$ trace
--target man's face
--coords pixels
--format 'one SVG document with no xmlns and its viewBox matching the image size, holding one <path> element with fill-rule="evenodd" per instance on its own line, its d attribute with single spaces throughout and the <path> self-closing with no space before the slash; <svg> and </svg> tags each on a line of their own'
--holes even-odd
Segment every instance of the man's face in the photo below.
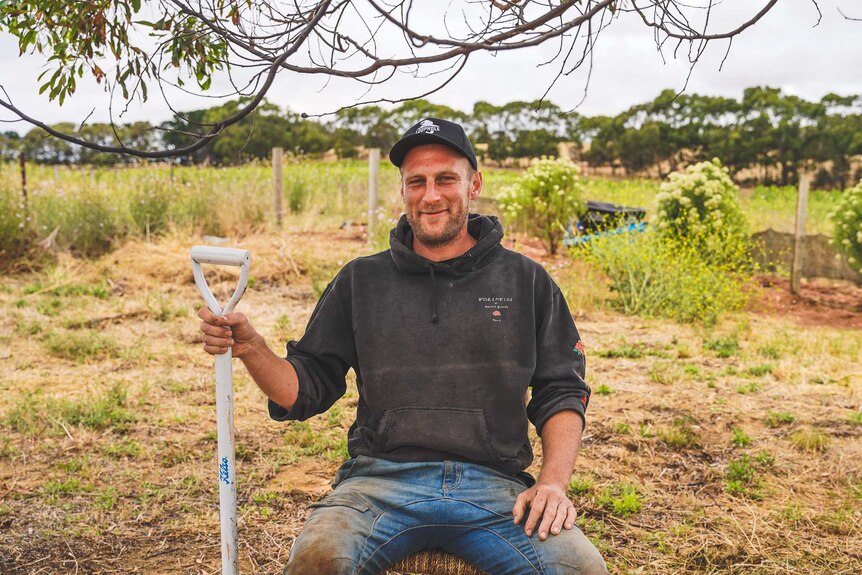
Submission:
<svg viewBox="0 0 862 575">
<path fill-rule="evenodd" d="M 416 239 L 426 246 L 433 247 L 443 246 L 455 240 L 466 226 L 469 203 L 479 195 L 482 185 L 481 173 L 473 171 L 467 158 L 447 146 L 439 144 L 429 144 L 416 147 L 409 151 L 401 165 L 402 183 L 401 195 L 405 205 L 406 216 Z"/>
</svg>

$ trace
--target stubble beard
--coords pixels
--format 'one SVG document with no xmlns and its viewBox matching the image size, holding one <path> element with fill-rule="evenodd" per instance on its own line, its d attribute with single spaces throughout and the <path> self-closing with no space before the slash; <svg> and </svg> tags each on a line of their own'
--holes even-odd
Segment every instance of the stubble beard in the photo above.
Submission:
<svg viewBox="0 0 862 575">
<path fill-rule="evenodd" d="M 465 203 L 457 206 L 458 210 L 455 212 L 447 212 L 448 220 L 442 230 L 435 235 L 426 231 L 421 224 L 421 217 L 417 220 L 411 211 L 406 211 L 406 216 L 415 237 L 419 242 L 426 246 L 435 248 L 447 245 L 454 241 L 459 235 L 466 223 L 469 211 L 469 204 Z M 456 206 L 449 206 L 450 210 Z"/>
</svg>

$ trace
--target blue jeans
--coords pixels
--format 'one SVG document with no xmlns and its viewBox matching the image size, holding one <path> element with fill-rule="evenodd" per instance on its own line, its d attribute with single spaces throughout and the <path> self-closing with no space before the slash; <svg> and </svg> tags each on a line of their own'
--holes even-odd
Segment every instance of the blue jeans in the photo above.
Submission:
<svg viewBox="0 0 862 575">
<path fill-rule="evenodd" d="M 422 550 L 439 549 L 454 555 L 492 575 L 591 575 L 608 573 L 600 554 L 577 526 L 541 541 L 536 532 L 529 538 L 521 525 L 514 524 L 512 510 L 517 495 L 528 487 L 518 479 L 480 465 L 453 461 L 431 462 L 397 462 L 359 455 L 343 464 L 335 477 L 333 492 L 312 506 L 313 510 L 290 552 L 284 575 L 377 575 L 405 556 Z"/>
</svg>

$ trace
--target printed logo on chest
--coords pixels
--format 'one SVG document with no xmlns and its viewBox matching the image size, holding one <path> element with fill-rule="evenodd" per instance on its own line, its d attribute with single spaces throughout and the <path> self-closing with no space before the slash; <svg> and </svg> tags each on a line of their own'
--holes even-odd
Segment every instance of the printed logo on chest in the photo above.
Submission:
<svg viewBox="0 0 862 575">
<path fill-rule="evenodd" d="M 514 298 L 501 296 L 493 296 L 489 297 L 479 297 L 478 302 L 482 307 L 482 314 L 489 317 L 491 322 L 496 323 L 503 322 L 508 314 Z"/>
</svg>

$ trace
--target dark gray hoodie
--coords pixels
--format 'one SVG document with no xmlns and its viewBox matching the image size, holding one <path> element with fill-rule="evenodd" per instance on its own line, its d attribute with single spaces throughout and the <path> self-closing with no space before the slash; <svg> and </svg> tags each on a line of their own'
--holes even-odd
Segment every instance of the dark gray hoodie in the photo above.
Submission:
<svg viewBox="0 0 862 575">
<path fill-rule="evenodd" d="M 299 396 L 291 411 L 269 401 L 270 416 L 277 420 L 303 420 L 327 410 L 346 390 L 345 375 L 350 367 L 355 371 L 359 395 L 356 418 L 348 433 L 348 450 L 351 456 L 366 455 L 399 461 L 459 460 L 482 464 L 508 474 L 519 473 L 531 463 L 533 456 L 527 433 L 528 419 L 539 432 L 550 416 L 562 410 L 573 410 L 583 418 L 591 391 L 584 381 L 585 361 L 579 335 L 560 290 L 541 265 L 500 245 L 504 230 L 496 218 L 470 214 L 467 229 L 478 242 L 464 255 L 442 262 L 432 262 L 414 253 L 412 232 L 404 216 L 390 234 L 390 250 L 348 262 L 324 291 L 300 340 L 287 343 L 288 359 L 299 376 Z M 532 398 L 525 407 L 524 398 L 529 386 Z"/>
</svg>

